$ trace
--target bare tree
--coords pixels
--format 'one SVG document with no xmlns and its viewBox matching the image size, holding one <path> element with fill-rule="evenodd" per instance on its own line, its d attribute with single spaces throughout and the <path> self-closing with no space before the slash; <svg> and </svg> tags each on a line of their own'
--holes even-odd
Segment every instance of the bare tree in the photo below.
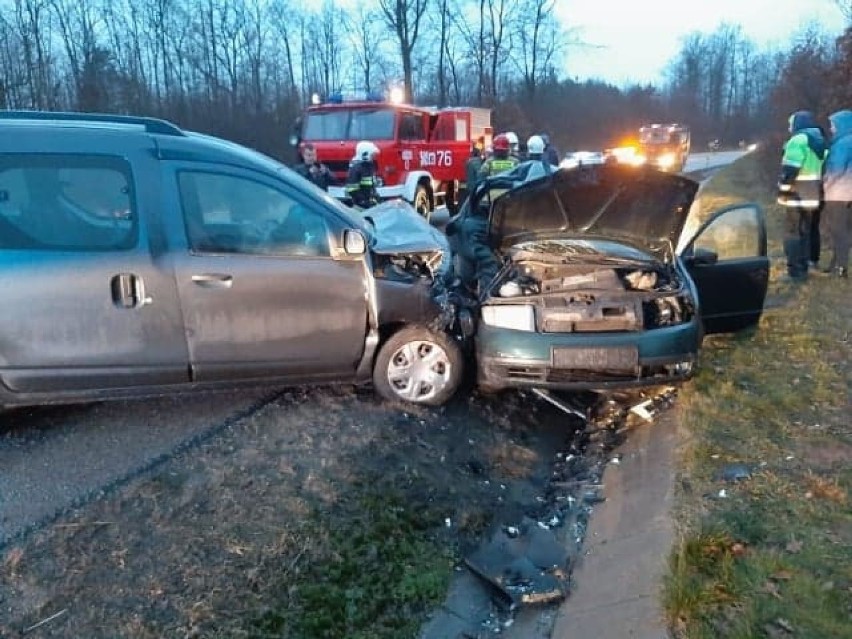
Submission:
<svg viewBox="0 0 852 639">
<path fill-rule="evenodd" d="M 360 68 L 362 85 L 365 91 L 371 91 L 375 89 L 376 73 L 377 69 L 382 63 L 382 51 L 377 45 L 381 38 L 380 30 L 383 25 L 382 16 L 374 11 L 366 8 L 364 4 L 359 4 L 356 11 L 346 17 L 347 30 L 356 59 Z"/>
<path fill-rule="evenodd" d="M 838 7 L 846 21 L 848 25 L 852 25 L 852 0 L 833 0 L 834 4 Z"/>
<path fill-rule="evenodd" d="M 413 102 L 412 64 L 413 52 L 416 45 L 422 20 L 430 0 L 379 0 L 379 5 L 388 26 L 394 30 L 398 40 L 403 72 L 405 99 Z"/>
<path fill-rule="evenodd" d="M 513 51 L 515 64 L 520 71 L 527 98 L 531 103 L 535 98 L 538 85 L 543 76 L 551 69 L 555 56 L 562 51 L 566 41 L 564 32 L 554 12 L 556 0 L 523 0 L 516 5 L 517 17 L 516 28 L 518 47 Z"/>
</svg>

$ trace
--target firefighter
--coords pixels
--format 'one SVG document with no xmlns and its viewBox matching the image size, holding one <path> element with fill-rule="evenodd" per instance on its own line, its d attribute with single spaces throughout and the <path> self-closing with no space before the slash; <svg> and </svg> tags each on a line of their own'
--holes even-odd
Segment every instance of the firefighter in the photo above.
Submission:
<svg viewBox="0 0 852 639">
<path fill-rule="evenodd" d="M 519 160 L 520 160 L 520 150 L 519 139 L 516 133 L 510 131 L 505 134 L 508 140 L 509 146 L 509 155 Z"/>
<path fill-rule="evenodd" d="M 492 142 L 493 156 L 485 161 L 479 171 L 479 180 L 513 169 L 519 163 L 518 158 L 510 155 L 510 143 L 507 134 L 500 134 L 495 137 Z"/>
<path fill-rule="evenodd" d="M 544 150 L 543 154 L 546 161 L 553 165 L 559 165 L 560 161 L 558 152 L 551 142 L 548 134 L 542 133 L 540 136 L 544 144 Z"/>
<path fill-rule="evenodd" d="M 378 204 L 379 198 L 377 190 L 377 173 L 376 159 L 379 153 L 378 147 L 370 141 L 359 141 L 356 146 L 355 155 L 351 161 L 345 187 L 345 191 L 355 207 L 365 209 Z"/>
<path fill-rule="evenodd" d="M 540 161 L 544 160 L 545 143 L 542 137 L 538 135 L 532 135 L 527 142 L 527 158 L 531 161 Z"/>
<path fill-rule="evenodd" d="M 463 205 L 469 194 L 474 191 L 478 183 L 479 173 L 484 161 L 484 138 L 478 138 L 480 139 L 471 146 L 471 154 L 466 163 L 466 179 L 464 183 L 460 184 L 459 207 Z"/>
</svg>

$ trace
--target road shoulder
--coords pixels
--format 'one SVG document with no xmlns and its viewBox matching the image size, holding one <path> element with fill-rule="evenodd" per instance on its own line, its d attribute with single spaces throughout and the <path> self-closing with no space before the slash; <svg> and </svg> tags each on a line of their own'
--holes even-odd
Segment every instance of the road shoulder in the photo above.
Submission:
<svg viewBox="0 0 852 639">
<path fill-rule="evenodd" d="M 590 637 L 658 639 L 668 637 L 660 604 L 660 592 L 667 559 L 674 539 L 674 522 L 672 516 L 675 492 L 675 459 L 679 440 L 676 410 L 667 410 L 655 421 L 639 427 L 630 433 L 626 441 L 615 453 L 620 462 L 608 464 L 603 477 L 606 501 L 596 507 L 591 517 L 583 555 L 573 573 L 574 588 L 558 612 L 551 639 L 577 639 Z"/>
</svg>

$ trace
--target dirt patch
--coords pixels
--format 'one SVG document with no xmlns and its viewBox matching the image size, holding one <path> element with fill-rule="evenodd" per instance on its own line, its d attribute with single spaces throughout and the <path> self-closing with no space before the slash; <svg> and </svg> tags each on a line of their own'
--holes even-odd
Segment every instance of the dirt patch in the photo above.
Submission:
<svg viewBox="0 0 852 639">
<path fill-rule="evenodd" d="M 227 637 L 262 636 L 254 621 L 288 604 L 288 584 L 295 584 L 328 550 L 330 536 L 373 507 L 362 500 L 385 494 L 417 511 L 417 522 L 396 522 L 394 526 L 428 526 L 445 548 L 467 548 L 498 518 L 514 519 L 528 511 L 545 484 L 555 452 L 565 449 L 578 424 L 549 405 L 519 394 L 461 399 L 443 409 L 406 409 L 377 402 L 371 394 L 341 389 L 290 391 L 215 439 L 170 461 L 116 493 L 61 518 L 50 527 L 5 550 L 0 566 L 0 637 L 17 637 L 39 622 L 52 619 L 27 633 L 26 637 Z"/>
<path fill-rule="evenodd" d="M 801 459 L 804 463 L 815 471 L 828 471 L 846 469 L 852 459 L 852 445 L 835 439 L 823 441 L 805 441 L 800 443 L 796 450 L 796 456 Z"/>
</svg>

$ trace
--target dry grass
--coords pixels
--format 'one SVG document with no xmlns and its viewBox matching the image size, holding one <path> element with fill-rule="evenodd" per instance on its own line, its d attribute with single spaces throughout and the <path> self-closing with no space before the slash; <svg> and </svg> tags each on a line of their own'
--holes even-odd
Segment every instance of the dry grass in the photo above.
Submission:
<svg viewBox="0 0 852 639">
<path fill-rule="evenodd" d="M 783 267 L 778 258 L 773 265 L 768 308 L 757 330 L 747 334 L 709 339 L 702 355 L 701 372 L 682 392 L 680 409 L 689 440 L 683 459 L 679 508 L 680 542 L 672 553 L 664 600 L 671 629 L 675 637 L 694 639 L 716 637 L 742 638 L 787 636 L 820 638 L 849 637 L 852 584 L 852 517 L 846 501 L 852 482 L 852 429 L 849 424 L 852 347 L 848 338 L 852 314 L 852 286 L 836 280 L 815 277 L 803 287 L 785 287 L 775 283 Z M 771 184 L 761 177 L 758 157 L 751 156 L 720 173 L 703 195 L 702 210 L 742 200 L 761 201 L 767 214 L 771 256 L 780 256 L 780 211 L 772 202 Z M 753 469 L 750 479 L 728 483 L 717 478 L 725 463 L 744 463 Z"/>
</svg>

